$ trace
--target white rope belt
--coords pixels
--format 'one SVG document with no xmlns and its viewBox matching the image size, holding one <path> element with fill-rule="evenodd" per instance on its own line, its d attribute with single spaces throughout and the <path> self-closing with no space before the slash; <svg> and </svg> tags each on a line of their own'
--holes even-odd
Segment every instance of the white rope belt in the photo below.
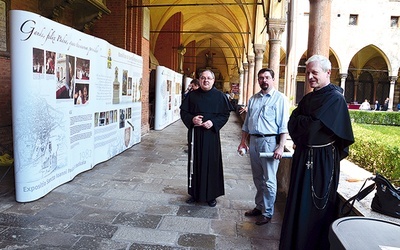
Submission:
<svg viewBox="0 0 400 250">
<path fill-rule="evenodd" d="M 307 147 L 312 148 L 320 148 L 325 147 L 331 145 L 335 143 L 335 141 L 330 142 L 325 144 L 319 145 L 307 145 Z"/>
</svg>

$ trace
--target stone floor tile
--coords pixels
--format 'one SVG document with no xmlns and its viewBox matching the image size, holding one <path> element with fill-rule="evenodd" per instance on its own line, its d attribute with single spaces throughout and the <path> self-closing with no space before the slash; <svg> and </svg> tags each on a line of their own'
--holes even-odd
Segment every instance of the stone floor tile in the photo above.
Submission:
<svg viewBox="0 0 400 250">
<path fill-rule="evenodd" d="M 194 233 L 199 233 L 210 234 L 210 220 L 206 220 L 202 218 L 181 217 L 177 216 L 165 216 L 161 222 L 158 228 L 158 229 L 168 231 L 173 231 L 185 233 L 185 232 Z"/>
<path fill-rule="evenodd" d="M 185 246 L 193 248 L 210 249 L 215 249 L 215 238 L 217 238 L 213 235 L 199 234 L 184 234 L 179 237 L 178 244 L 182 246 Z"/>
<path fill-rule="evenodd" d="M 95 237 L 109 238 L 113 237 L 114 233 L 117 231 L 118 227 L 113 225 L 104 224 L 98 223 L 93 223 L 77 221 L 78 222 L 74 222 L 67 228 L 63 231 L 65 232 L 77 235 L 92 235 Z"/>
<path fill-rule="evenodd" d="M 131 227 L 121 226 L 114 235 L 112 239 L 118 241 L 124 241 L 136 243 L 150 244 L 159 245 L 176 246 L 176 242 L 178 238 L 179 234 L 178 232 L 169 231 L 153 229 Z"/>
<path fill-rule="evenodd" d="M 155 250 L 246 249 L 278 249 L 281 223 L 285 202 L 283 198 L 277 197 L 275 214 L 270 224 L 260 226 L 254 225 L 255 219 L 243 216 L 245 211 L 254 207 L 255 188 L 253 183 L 248 155 L 241 157 L 237 155 L 236 150 L 241 138 L 240 120 L 232 112 L 230 119 L 221 131 L 225 186 L 225 195 L 217 198 L 218 203 L 216 207 L 209 207 L 207 203 L 187 204 L 187 153 L 186 128 L 180 120 L 160 131 L 152 131 L 141 137 L 141 142 L 109 160 L 96 165 L 93 169 L 77 175 L 73 180 L 58 187 L 42 198 L 28 203 L 19 203 L 15 201 L 14 176 L 12 172 L 0 184 L 0 249 L 49 250 L 79 249 L 92 250 Z"/>
</svg>

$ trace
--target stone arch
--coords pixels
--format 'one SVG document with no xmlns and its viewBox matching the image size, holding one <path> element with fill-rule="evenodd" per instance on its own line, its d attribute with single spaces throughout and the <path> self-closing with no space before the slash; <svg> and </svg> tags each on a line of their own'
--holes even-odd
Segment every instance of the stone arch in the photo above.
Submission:
<svg viewBox="0 0 400 250">
<path fill-rule="evenodd" d="M 381 49 L 372 44 L 371 44 L 359 50 L 353 57 L 350 62 L 348 70 L 348 75 L 353 75 L 354 85 L 354 95 L 352 101 L 362 102 L 367 99 L 372 103 L 377 99 L 381 104 L 385 98 L 389 96 L 391 66 L 387 56 Z M 350 83 L 346 79 L 346 87 Z"/>
</svg>

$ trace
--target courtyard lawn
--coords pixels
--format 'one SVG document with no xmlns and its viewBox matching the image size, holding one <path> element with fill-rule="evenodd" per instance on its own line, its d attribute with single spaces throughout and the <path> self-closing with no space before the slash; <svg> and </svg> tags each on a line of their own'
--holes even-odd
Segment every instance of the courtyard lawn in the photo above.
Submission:
<svg viewBox="0 0 400 250">
<path fill-rule="evenodd" d="M 355 138 L 355 143 L 350 146 L 350 154 L 348 159 L 359 166 L 373 173 L 379 173 L 392 180 L 396 187 L 400 185 L 400 126 L 390 126 L 376 125 L 353 123 L 352 125 Z"/>
<path fill-rule="evenodd" d="M 385 142 L 388 146 L 400 146 L 400 126 L 391 126 L 377 125 L 365 124 L 353 123 L 352 126 L 354 131 L 353 131 L 356 138 L 358 138 L 366 134 L 371 135 L 372 135 L 377 138 L 375 139 L 377 140 Z"/>
</svg>

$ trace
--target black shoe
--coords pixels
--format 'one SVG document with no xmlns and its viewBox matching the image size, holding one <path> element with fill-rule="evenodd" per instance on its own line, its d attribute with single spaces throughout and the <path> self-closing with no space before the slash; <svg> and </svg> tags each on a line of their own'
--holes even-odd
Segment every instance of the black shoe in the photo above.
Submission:
<svg viewBox="0 0 400 250">
<path fill-rule="evenodd" d="M 259 220 L 254 223 L 257 225 L 263 225 L 269 223 L 271 220 L 271 218 L 264 216 L 263 215 L 262 219 Z"/>
<path fill-rule="evenodd" d="M 244 215 L 247 216 L 258 216 L 262 214 L 261 210 L 260 210 L 256 208 L 255 208 L 252 210 L 246 211 Z"/>
<path fill-rule="evenodd" d="M 187 202 L 185 203 L 191 204 L 196 202 L 196 200 L 192 197 L 191 197 L 185 201 Z"/>
<path fill-rule="evenodd" d="M 212 199 L 214 200 L 208 201 L 208 205 L 211 207 L 215 207 L 217 204 L 217 203 L 216 199 Z"/>
</svg>

